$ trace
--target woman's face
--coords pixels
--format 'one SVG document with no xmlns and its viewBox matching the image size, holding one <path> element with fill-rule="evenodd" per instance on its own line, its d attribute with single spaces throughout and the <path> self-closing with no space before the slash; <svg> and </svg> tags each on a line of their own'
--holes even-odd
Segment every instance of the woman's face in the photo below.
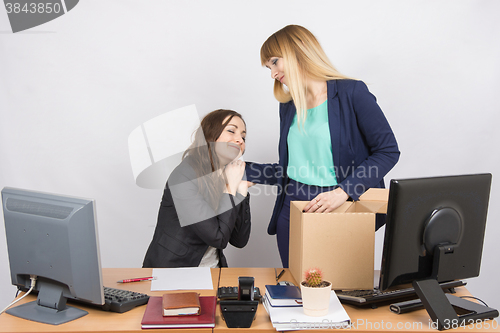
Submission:
<svg viewBox="0 0 500 333">
<path fill-rule="evenodd" d="M 265 64 L 266 67 L 270 69 L 272 79 L 274 79 L 280 81 L 281 83 L 286 85 L 286 80 L 284 72 L 284 63 L 283 58 L 277 57 L 271 57 Z"/>
<path fill-rule="evenodd" d="M 234 116 L 229 122 L 224 129 L 219 137 L 216 141 L 215 146 L 215 151 L 222 165 L 225 165 L 241 157 L 245 150 L 245 145 L 246 129 L 245 124 L 241 118 Z M 225 123 L 228 118 L 227 118 L 222 122 Z"/>
</svg>

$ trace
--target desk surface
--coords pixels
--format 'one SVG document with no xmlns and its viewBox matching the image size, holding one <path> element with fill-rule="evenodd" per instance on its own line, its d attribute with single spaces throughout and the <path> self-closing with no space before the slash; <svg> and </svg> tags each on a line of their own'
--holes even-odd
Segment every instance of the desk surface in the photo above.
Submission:
<svg viewBox="0 0 500 333">
<path fill-rule="evenodd" d="M 440 331 L 428 326 L 432 323 L 429 316 L 424 309 L 401 315 L 398 315 L 391 312 L 388 305 L 374 309 L 370 308 L 361 308 L 349 305 L 343 305 L 351 319 L 353 326 L 349 331 L 362 332 L 378 332 L 376 333 L 403 331 L 410 332 L 431 332 L 435 333 Z M 255 285 L 264 293 L 266 284 L 276 284 L 275 271 L 271 268 L 222 268 L 220 276 L 220 286 L 238 285 L 238 276 L 255 276 Z M 227 328 L 221 316 L 219 307 L 217 310 L 216 317 L 216 326 L 215 330 L 226 333 L 231 332 L 241 332 L 245 330 L 254 331 L 263 331 L 276 332 L 272 326 L 264 306 L 260 304 L 254 321 L 250 329 L 231 329 Z M 461 328 L 454 329 L 448 332 L 500 332 L 500 324 L 490 321 L 488 322 L 496 328 L 485 329 L 479 325 L 475 327 L 471 325 Z M 298 285 L 288 270 L 285 273 L 280 279 L 280 281 L 289 281 Z M 465 287 L 458 287 L 455 295 L 459 296 L 470 295 Z M 333 330 L 312 330 L 310 331 L 330 332 Z M 281 270 L 282 269 L 278 269 L 278 274 Z"/>
<path fill-rule="evenodd" d="M 24 320 L 5 313 L 0 316 L 0 332 L 112 332 L 141 332 L 141 322 L 146 306 L 140 306 L 122 314 L 113 312 L 104 311 L 72 303 L 67 305 L 69 305 L 81 308 L 89 312 L 89 314 L 79 319 L 63 324 L 57 326 Z M 103 269 L 103 285 L 108 287 L 131 290 L 137 292 L 145 293 L 151 296 L 161 296 L 166 291 L 151 291 L 151 282 L 149 281 L 121 284 L 117 283 L 118 280 L 132 277 L 147 276 L 151 276 L 153 269 L 141 268 L 129 268 L 123 269 L 111 268 Z M 220 269 L 211 269 L 214 289 L 210 290 L 201 290 L 197 291 L 203 296 L 215 296 L 219 279 Z M 198 329 L 194 330 L 186 329 L 179 329 L 178 332 L 195 332 L 204 331 L 211 332 L 213 329 Z M 25 300 L 20 301 L 19 304 L 35 300 L 36 296 L 28 295 Z M 144 332 L 165 332 L 165 330 L 148 330 Z M 169 329 L 169 332 L 176 331 Z"/>
<path fill-rule="evenodd" d="M 90 312 L 87 316 L 68 323 L 56 326 L 31 322 L 6 314 L 0 315 L 0 332 L 134 332 L 141 331 L 141 320 L 146 306 L 141 306 L 122 314 L 98 310 L 83 306 L 77 306 Z M 365 332 L 393 332 L 403 330 L 409 332 L 439 332 L 429 326 L 429 317 L 425 309 L 402 315 L 397 315 L 390 312 L 387 305 L 376 309 L 367 309 L 344 305 L 355 326 L 350 331 Z M 238 285 L 238 276 L 255 276 L 255 285 L 264 293 L 266 284 L 275 284 L 275 270 L 271 268 L 224 268 L 222 269 L 212 269 L 213 290 L 205 290 L 199 291 L 201 295 L 215 295 L 218 286 L 231 286 Z M 117 284 L 116 281 L 133 276 L 150 276 L 152 269 L 132 268 L 125 269 L 103 269 L 103 282 L 105 286 L 121 288 L 144 293 L 154 296 L 163 295 L 163 291 L 154 292 L 150 291 L 150 281 L 125 284 Z M 268 315 L 262 304 L 260 304 L 254 321 L 250 329 L 231 329 L 227 328 L 221 316 L 219 308 L 217 308 L 215 329 L 199 329 L 195 330 L 183 329 L 175 330 L 169 329 L 168 332 L 184 332 L 215 331 L 223 333 L 248 331 L 271 332 L 276 332 L 271 323 Z M 495 328 L 486 329 L 470 325 L 449 332 L 500 332 L 499 324 L 495 324 Z M 295 281 L 287 269 L 281 280 Z M 456 295 L 469 295 L 465 287 L 459 287 Z M 35 296 L 30 295 L 20 303 L 34 300 Z M 146 332 L 166 331 L 162 330 L 147 330 Z"/>
</svg>

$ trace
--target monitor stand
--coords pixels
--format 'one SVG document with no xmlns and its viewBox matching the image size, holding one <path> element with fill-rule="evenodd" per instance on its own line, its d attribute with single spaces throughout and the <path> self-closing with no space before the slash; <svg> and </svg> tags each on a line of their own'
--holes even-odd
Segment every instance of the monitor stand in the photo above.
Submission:
<svg viewBox="0 0 500 333">
<path fill-rule="evenodd" d="M 71 321 L 84 316 L 89 312 L 70 306 L 66 305 L 67 298 L 63 296 L 62 288 L 48 284 L 44 284 L 40 289 L 37 300 L 32 302 L 26 303 L 5 311 L 10 314 L 25 319 L 53 325 L 57 325 Z"/>
<path fill-rule="evenodd" d="M 442 330 L 461 327 L 474 323 L 478 320 L 492 319 L 499 316 L 499 312 L 495 309 L 473 302 L 464 299 L 450 294 L 445 294 L 436 279 L 425 279 L 427 280 L 414 281 L 413 286 L 416 292 L 432 320 L 434 325 L 437 325 L 437 330 Z"/>
</svg>

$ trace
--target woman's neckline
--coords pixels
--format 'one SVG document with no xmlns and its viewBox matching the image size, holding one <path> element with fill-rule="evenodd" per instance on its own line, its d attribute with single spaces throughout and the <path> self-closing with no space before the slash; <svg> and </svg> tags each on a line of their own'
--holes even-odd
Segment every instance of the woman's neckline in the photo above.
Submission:
<svg viewBox="0 0 500 333">
<path fill-rule="evenodd" d="M 324 101 L 318 105 L 314 107 L 308 109 L 307 111 L 315 111 L 313 110 L 317 109 L 322 106 L 327 102 L 327 99 L 324 100 L 326 101 Z"/>
</svg>

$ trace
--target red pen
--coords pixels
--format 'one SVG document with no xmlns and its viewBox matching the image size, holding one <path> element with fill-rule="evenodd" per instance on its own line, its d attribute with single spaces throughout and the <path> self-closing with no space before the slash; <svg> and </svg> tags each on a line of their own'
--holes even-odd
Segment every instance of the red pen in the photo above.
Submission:
<svg viewBox="0 0 500 333">
<path fill-rule="evenodd" d="M 138 278 L 126 279 L 118 281 L 116 282 L 119 283 L 124 283 L 135 282 L 146 281 L 150 281 L 156 279 L 156 277 L 141 277 L 143 278 Z"/>
</svg>

